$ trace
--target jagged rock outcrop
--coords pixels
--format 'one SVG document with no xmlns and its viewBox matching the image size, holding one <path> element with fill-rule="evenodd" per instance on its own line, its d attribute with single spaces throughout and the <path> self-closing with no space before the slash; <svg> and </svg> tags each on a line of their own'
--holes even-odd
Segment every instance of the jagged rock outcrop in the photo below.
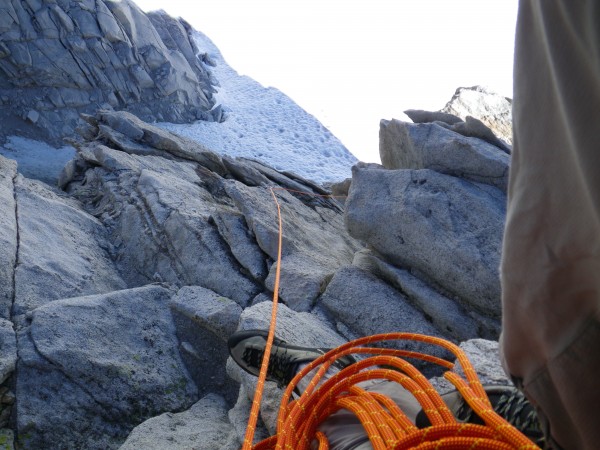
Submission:
<svg viewBox="0 0 600 450">
<path fill-rule="evenodd" d="M 149 121 L 188 122 L 199 119 L 220 121 L 221 113 L 212 96 L 216 81 L 212 79 L 205 58 L 199 57 L 196 45 L 188 35 L 189 25 L 181 19 L 174 19 L 161 12 L 146 15 L 131 0 L 85 0 L 76 2 L 65 0 L 49 2 L 7 0 L 0 9 L 0 120 L 3 124 L 1 135 L 17 134 L 56 141 L 65 136 L 71 137 L 81 112 L 93 113 L 99 108 L 125 109 Z"/>
<path fill-rule="evenodd" d="M 90 139 L 79 148 L 77 157 L 67 165 L 61 178 L 62 191 L 16 174 L 14 164 L 1 159 L 3 208 L 16 225 L 12 236 L 0 248 L 0 256 L 8 262 L 7 281 L 15 280 L 15 290 L 6 292 L 6 315 L 17 327 L 17 346 L 10 321 L 1 337 L 7 357 L 1 375 L 16 388 L 15 420 L 18 444 L 23 449 L 45 446 L 77 448 L 117 448 L 138 423 L 168 411 L 181 411 L 211 392 L 219 394 L 231 407 L 239 396 L 239 381 L 226 376 L 227 337 L 236 329 L 243 308 L 270 296 L 277 237 L 276 209 L 269 187 L 275 187 L 284 215 L 286 269 L 282 270 L 289 286 L 280 298 L 296 310 L 310 310 L 337 268 L 351 263 L 354 253 L 361 246 L 344 231 L 342 205 L 334 200 L 289 192 L 282 189 L 325 194 L 322 188 L 297 176 L 283 174 L 257 162 L 221 157 L 197 144 L 145 123 L 126 112 L 103 111 L 86 119 L 89 125 L 80 131 Z"/>
<path fill-rule="evenodd" d="M 509 155 L 498 147 L 434 123 L 408 124 L 389 122 L 404 143 L 398 146 L 399 167 L 356 166 L 345 204 L 328 197 L 324 188 L 290 173 L 282 173 L 254 160 L 221 156 L 203 146 L 143 122 L 128 112 L 103 110 L 84 117 L 76 157 L 63 169 L 58 190 L 15 174 L 14 164 L 0 157 L 0 207 L 6 226 L 0 233 L 0 261 L 7 262 L 2 276 L 5 319 L 0 321 L 2 395 L 0 420 L 12 413 L 19 448 L 149 448 L 217 448 L 238 448 L 243 435 L 256 380 L 229 360 L 226 340 L 235 329 L 268 328 L 278 237 L 276 197 L 281 205 L 283 224 L 283 253 L 277 337 L 302 346 L 332 347 L 362 335 L 401 330 L 437 335 L 457 342 L 498 336 L 500 303 L 497 271 L 505 202 L 505 178 Z M 258 437 L 274 432 L 282 389 L 269 382 L 262 406 Z M 494 360 L 492 345 L 477 340 L 476 350 Z"/>
<path fill-rule="evenodd" d="M 97 128 L 101 130 L 100 139 L 83 148 L 67 170 L 63 183 L 96 215 L 102 217 L 113 237 L 115 255 L 128 283 L 138 285 L 157 279 L 182 285 L 202 285 L 245 306 L 261 291 L 263 282 L 271 290 L 273 281 L 271 262 L 276 258 L 277 230 L 276 207 L 268 187 L 274 185 L 298 191 L 325 193 L 309 181 L 290 178 L 256 162 L 221 158 L 191 142 L 146 124 L 123 112 L 105 112 L 99 113 Z M 278 190 L 277 195 L 281 198 L 285 233 L 282 299 L 296 309 L 309 309 L 322 290 L 322 285 L 338 266 L 350 263 L 358 244 L 340 231 L 344 228 L 340 205 L 332 200 L 323 200 L 300 194 L 295 197 L 285 190 Z M 140 156 L 111 149 L 100 141 L 134 153 L 150 155 Z M 161 151 L 167 158 L 154 156 Z M 97 199 L 99 192 L 104 201 Z M 321 252 L 326 245 L 329 251 Z"/>
<path fill-rule="evenodd" d="M 484 87 L 478 86 L 464 87 L 458 88 L 450 101 L 442 108 L 441 112 L 453 115 L 465 120 L 470 116 L 480 121 L 486 126 L 494 132 L 492 133 L 506 143 L 512 146 L 512 103 L 511 99 L 495 93 Z"/>
<path fill-rule="evenodd" d="M 469 138 L 477 138 L 501 149 L 510 155 L 512 148 L 496 136 L 492 130 L 481 121 L 469 115 L 463 120 L 453 115 L 441 112 L 432 112 L 420 110 L 407 110 L 403 112 L 416 124 L 422 124 L 433 123 L 439 126 L 455 132 Z"/>
</svg>

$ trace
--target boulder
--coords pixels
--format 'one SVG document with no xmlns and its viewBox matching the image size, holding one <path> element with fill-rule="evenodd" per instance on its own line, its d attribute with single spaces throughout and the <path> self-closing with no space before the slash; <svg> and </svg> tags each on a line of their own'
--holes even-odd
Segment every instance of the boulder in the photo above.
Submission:
<svg viewBox="0 0 600 450">
<path fill-rule="evenodd" d="M 411 270 L 422 278 L 433 283 L 452 295 L 468 310 L 475 310 L 485 315 L 498 318 L 500 314 L 500 285 L 498 273 L 505 208 L 505 196 L 497 189 L 490 186 L 461 179 L 429 170 L 388 170 L 356 165 L 353 170 L 353 182 L 347 202 L 346 221 L 349 233 L 354 237 L 364 241 L 393 265 Z"/>
<path fill-rule="evenodd" d="M 480 120 L 471 116 L 467 116 L 464 122 L 460 122 L 448 127 L 450 129 L 465 136 L 478 138 L 495 146 L 507 153 L 510 154 L 513 148 L 494 135 L 493 131 Z"/>
<path fill-rule="evenodd" d="M 476 137 L 500 148 L 507 153 L 511 153 L 511 147 L 495 135 L 493 131 L 480 120 L 468 115 L 464 119 L 464 120 L 454 115 L 439 111 L 434 112 L 419 110 L 407 110 L 403 112 L 415 123 L 435 123 L 465 136 L 470 137 Z"/>
<path fill-rule="evenodd" d="M 227 405 L 223 398 L 214 394 L 209 394 L 193 405 L 190 409 L 180 413 L 174 413 L 168 412 L 156 417 L 149 419 L 135 428 L 120 448 L 120 450 L 137 450 L 141 449 L 152 450 L 190 450 L 212 450 L 216 449 L 229 450 L 237 450 L 241 445 L 227 416 Z"/>
<path fill-rule="evenodd" d="M 339 197 L 345 199 L 347 196 L 350 188 L 351 182 L 351 178 L 348 178 L 343 181 L 338 183 L 335 183 L 331 185 L 331 191 L 333 196 Z"/>
<path fill-rule="evenodd" d="M 472 137 L 467 137 L 447 129 L 436 123 L 428 123 L 412 124 L 392 119 L 391 121 L 382 120 L 380 124 L 380 154 L 383 166 L 387 169 L 429 169 L 469 180 L 492 185 L 505 192 L 508 184 L 509 156 L 495 146 Z"/>
<path fill-rule="evenodd" d="M 332 329 L 331 324 L 325 321 L 315 313 L 299 312 L 294 311 L 284 305 L 279 304 L 278 308 L 276 336 L 281 339 L 299 346 L 332 348 L 344 344 L 346 340 L 339 333 Z M 244 310 L 239 320 L 238 330 L 259 329 L 268 330 L 270 324 L 272 304 L 268 302 L 261 302 Z"/>
<path fill-rule="evenodd" d="M 129 139 L 125 144 L 134 145 L 136 150 L 146 149 L 142 154 L 153 153 L 167 158 L 174 156 L 184 159 L 198 162 L 212 171 L 222 175 L 226 173 L 221 157 L 204 146 L 188 139 L 151 125 L 138 118 L 134 115 L 125 111 L 118 111 L 99 110 L 95 118 L 98 127 L 105 126 L 104 133 L 100 138 L 103 143 L 114 144 L 116 148 L 131 153 L 136 153 L 136 151 L 131 151 L 127 148 L 123 148 L 123 142 L 119 139 L 120 135 L 114 133 L 115 131 Z M 91 142 L 96 138 L 92 137 Z"/>
<path fill-rule="evenodd" d="M 0 156 L 0 205 L 1 210 L 0 217 L 0 318 L 9 319 L 14 296 L 14 273 L 18 247 L 17 234 L 16 207 L 14 181 L 17 175 L 16 170 L 17 166 L 15 162 Z"/>
<path fill-rule="evenodd" d="M 160 286 L 149 286 L 104 294 L 56 301 L 38 308 L 33 313 L 31 326 L 19 333 L 19 375 L 17 381 L 17 427 L 21 448 L 81 448 L 98 449 L 117 448 L 134 427 L 146 419 L 167 411 L 178 410 L 189 407 L 197 398 L 197 388 L 189 375 L 177 350 L 178 344 L 175 327 L 168 307 L 172 292 Z"/>
<path fill-rule="evenodd" d="M 490 128 L 495 135 L 507 144 L 512 145 L 512 100 L 480 86 L 475 86 L 471 87 L 459 87 L 452 98 L 441 111 L 441 112 L 457 116 L 464 120 L 469 116 L 479 120 L 486 126 Z"/>
</svg>

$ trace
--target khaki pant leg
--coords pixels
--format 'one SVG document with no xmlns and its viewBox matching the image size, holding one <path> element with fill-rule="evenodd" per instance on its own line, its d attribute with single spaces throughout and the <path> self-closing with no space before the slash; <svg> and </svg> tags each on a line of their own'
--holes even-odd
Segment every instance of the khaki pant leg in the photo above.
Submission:
<svg viewBox="0 0 600 450">
<path fill-rule="evenodd" d="M 600 383 L 598 377 L 600 352 L 600 177 L 600 1 L 584 0 L 521 0 L 517 25 L 513 101 L 514 145 L 509 186 L 507 215 L 501 271 L 503 294 L 503 330 L 501 341 L 505 368 L 522 386 L 547 419 L 553 436 L 564 449 L 597 448 L 600 444 Z"/>
</svg>

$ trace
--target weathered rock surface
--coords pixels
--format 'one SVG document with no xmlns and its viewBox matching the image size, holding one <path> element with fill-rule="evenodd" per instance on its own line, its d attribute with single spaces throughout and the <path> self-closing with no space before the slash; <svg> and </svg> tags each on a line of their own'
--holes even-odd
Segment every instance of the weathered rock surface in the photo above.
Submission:
<svg viewBox="0 0 600 450">
<path fill-rule="evenodd" d="M 0 158 L 0 247 L 2 308 L 6 318 L 0 317 L 0 380 L 0 429 L 13 416 L 19 448 L 216 448 L 240 448 L 256 380 L 228 359 L 226 340 L 237 329 L 268 328 L 276 266 L 278 231 L 276 197 L 281 206 L 283 225 L 283 254 L 277 336 L 294 344 L 316 347 L 333 347 L 360 336 L 392 331 L 409 331 L 439 336 L 458 342 L 474 338 L 496 338 L 499 331 L 500 298 L 497 271 L 504 214 L 508 154 L 487 139 L 485 129 L 441 113 L 421 113 L 422 124 L 389 123 L 391 132 L 382 139 L 393 143 L 400 136 L 396 166 L 358 165 L 339 193 L 349 194 L 345 204 L 328 197 L 326 189 L 291 173 L 279 172 L 257 161 L 219 156 L 208 148 L 147 124 L 129 113 L 104 110 L 83 117 L 76 157 L 64 168 L 58 190 L 16 175 L 14 164 Z M 282 390 L 269 382 L 261 410 L 258 437 L 273 433 Z M 474 343 L 475 364 L 496 375 L 497 367 L 487 367 L 486 358 L 497 360 L 491 343 Z M 163 24 L 161 38 L 167 47 L 184 38 L 180 28 Z M 104 23 L 105 36 L 119 36 L 119 31 Z M 503 377 L 492 375 L 484 380 L 498 383 Z M 402 348 L 421 349 L 403 342 Z M 433 354 L 447 356 L 441 349 Z"/>
<path fill-rule="evenodd" d="M 423 280 L 415 276 L 408 270 L 398 268 L 386 262 L 373 252 L 368 250 L 355 253 L 353 265 L 373 274 L 405 295 L 412 305 L 422 312 L 433 324 L 439 330 L 460 342 L 470 339 L 476 336 L 482 336 L 492 338 L 497 337 L 499 333 L 499 324 L 472 311 L 468 311 L 451 298 L 438 292 Z"/>
<path fill-rule="evenodd" d="M 125 151 L 117 151 L 95 141 L 82 148 L 77 159 L 65 172 L 62 183 L 84 203 L 90 212 L 99 217 L 111 231 L 119 267 L 130 285 L 141 285 L 156 279 L 180 285 L 203 286 L 244 306 L 262 290 L 273 288 L 272 262 L 276 257 L 278 236 L 277 211 L 269 185 L 318 194 L 325 192 L 308 181 L 282 174 L 258 163 L 244 160 L 223 159 L 208 150 L 203 150 L 178 137 L 144 123 L 123 112 L 118 113 L 102 111 L 94 121 L 106 130 L 102 140 Z M 341 205 L 333 200 L 315 198 L 278 189 L 284 225 L 284 262 L 282 266 L 282 299 L 296 310 L 309 310 L 336 268 L 351 262 L 354 252 L 360 246 L 344 232 Z M 113 137 L 116 131 L 127 133 L 128 145 L 118 145 Z M 141 149 L 146 149 L 145 156 L 140 155 Z M 132 147 L 135 154 L 126 154 Z"/>
<path fill-rule="evenodd" d="M 480 121 L 492 130 L 494 134 L 506 143 L 512 146 L 512 101 L 508 98 L 490 91 L 484 87 L 479 86 L 465 87 L 458 88 L 452 98 L 440 112 L 451 114 L 459 117 L 464 120 L 471 116 Z"/>
<path fill-rule="evenodd" d="M 479 339 L 471 339 L 460 344 L 460 348 L 464 351 L 476 372 L 479 379 L 484 385 L 509 385 L 512 384 L 504 371 L 500 362 L 500 353 L 498 341 Z M 456 389 L 449 381 L 442 377 L 437 377 L 429 380 L 439 393 L 444 393 Z M 460 364 L 455 361 L 455 366 L 453 371 L 464 377 L 464 371 Z"/>
<path fill-rule="evenodd" d="M 205 393 L 218 392 L 228 400 L 229 404 L 233 404 L 238 394 L 239 385 L 225 374 L 226 362 L 229 355 L 226 343 L 229 336 L 236 331 L 242 309 L 238 304 L 207 289 L 197 286 L 187 286 L 180 289 L 176 296 L 171 300 L 171 308 L 180 344 L 179 351 L 193 380 L 199 388 L 199 394 L 201 398 Z"/>
<path fill-rule="evenodd" d="M 320 305 L 335 319 L 338 329 L 343 334 L 347 328 L 354 334 L 347 336 L 348 340 L 356 336 L 366 336 L 375 334 L 399 331 L 439 336 L 446 334 L 435 327 L 423 312 L 414 307 L 406 296 L 373 275 L 354 266 L 349 266 L 337 271 L 320 300 Z M 405 342 L 398 342 L 395 347 L 413 350 L 421 349 L 422 345 Z M 444 356 L 445 352 L 437 352 L 436 356 Z"/>
<path fill-rule="evenodd" d="M 465 307 L 497 318 L 500 314 L 500 286 L 498 272 L 505 205 L 505 197 L 500 191 L 493 187 L 460 179 L 429 170 L 388 170 L 357 166 L 354 167 L 352 187 L 347 201 L 346 222 L 351 235 L 366 242 L 388 261 L 397 266 L 415 271 L 456 297 Z"/>
<path fill-rule="evenodd" d="M 478 138 L 495 146 L 510 154 L 513 148 L 507 144 L 496 136 L 492 130 L 480 120 L 468 115 L 464 122 L 460 122 L 448 127 L 450 129 L 465 136 Z"/>
<path fill-rule="evenodd" d="M 419 110 L 407 110 L 403 112 L 415 123 L 433 123 L 453 131 L 467 137 L 474 137 L 482 140 L 501 149 L 505 152 L 510 154 L 512 148 L 496 136 L 493 131 L 480 120 L 470 116 L 466 116 L 464 121 L 460 118 L 453 115 L 438 111 L 434 112 Z"/>
<path fill-rule="evenodd" d="M 430 111 L 410 109 L 403 112 L 415 123 L 422 123 L 441 122 L 447 125 L 451 126 L 457 123 L 462 122 L 462 119 L 452 114 L 445 113 L 440 111 Z"/>
<path fill-rule="evenodd" d="M 126 287 L 109 256 L 110 244 L 107 239 L 106 231 L 99 221 L 85 212 L 77 201 L 51 189 L 45 184 L 18 176 L 15 184 L 18 207 L 19 247 L 17 266 L 15 272 L 15 299 L 13 309 L 13 320 L 21 322 L 25 314 L 46 303 L 57 299 L 108 292 Z"/>
<path fill-rule="evenodd" d="M 8 320 L 4 319 L 0 319 L 0 386 L 7 379 L 10 374 L 14 371 L 17 359 L 17 355 L 16 338 L 12 323 Z"/>
<path fill-rule="evenodd" d="M 129 284 L 138 286 L 154 281 L 163 281 L 180 285 L 198 285 L 203 286 L 244 305 L 261 290 L 253 279 L 240 272 L 240 265 L 230 251 L 227 243 L 221 236 L 211 217 L 220 211 L 236 211 L 226 203 L 222 203 L 203 187 L 192 163 L 177 163 L 158 157 L 142 157 L 130 155 L 101 146 L 94 146 L 92 155 L 84 151 L 80 154 L 90 168 L 99 164 L 97 168 L 85 173 L 81 186 L 74 192 L 85 204 L 89 210 L 101 218 L 110 231 L 118 266 Z M 229 282 L 223 283 L 224 277 Z"/>
<path fill-rule="evenodd" d="M 209 394 L 192 406 L 189 410 L 179 413 L 165 413 L 149 420 L 136 427 L 119 450 L 138 450 L 142 449 L 153 450 L 187 450 L 191 449 L 198 450 L 237 450 L 240 446 L 239 442 L 227 415 L 227 403 L 217 395 Z"/>
<path fill-rule="evenodd" d="M 307 209 L 303 202 L 287 192 L 278 190 L 277 195 L 281 205 L 283 236 L 283 249 L 281 273 L 281 297 L 292 309 L 306 311 L 311 309 L 316 298 L 322 293 L 327 281 L 338 267 L 351 262 L 354 251 L 360 247 L 345 233 L 340 234 L 339 230 L 344 229 L 342 211 L 336 203 L 318 202 Z M 270 192 L 264 189 L 249 188 L 239 183 L 230 183 L 226 188 L 228 193 L 242 211 L 261 249 L 274 260 L 277 258 L 277 248 L 278 230 L 277 223 L 273 218 L 277 217 L 277 211 Z M 276 264 L 273 265 L 266 281 L 267 288 L 273 289 Z M 322 251 L 327 247 L 327 252 Z"/>
<path fill-rule="evenodd" d="M 14 293 L 14 272 L 18 245 L 17 236 L 16 207 L 14 181 L 17 175 L 15 162 L 0 156 L 0 203 L 2 206 L 2 214 L 0 214 L 0 318 L 9 319 L 13 301 Z"/>
<path fill-rule="evenodd" d="M 20 359 L 17 386 L 17 426 L 21 448 L 65 447 L 72 448 L 116 448 L 132 428 L 143 420 L 166 411 L 179 410 L 190 406 L 197 398 L 197 388 L 189 375 L 177 350 L 178 344 L 169 305 L 172 292 L 158 285 L 106 294 L 68 299 L 53 302 L 35 310 L 30 327 L 19 334 Z"/>
<path fill-rule="evenodd" d="M 493 185 L 506 192 L 508 181 L 509 155 L 495 146 L 476 138 L 467 137 L 445 128 L 436 123 L 428 123 L 412 124 L 392 119 L 391 121 L 382 120 L 380 124 L 380 154 L 383 166 L 387 169 L 429 169 L 473 181 Z"/>
<path fill-rule="evenodd" d="M 174 19 L 161 12 L 146 15 L 130 0 L 116 1 L 98 0 L 46 2 L 7 0 L 0 9 L 0 94 L 1 101 L 0 118 L 3 124 L 2 134 L 17 134 L 56 140 L 73 133 L 80 112 L 94 113 L 98 108 L 126 109 L 149 121 L 187 122 L 199 119 L 220 121 L 220 108 L 215 108 L 213 80 L 193 41 L 188 35 L 189 25 L 182 20 Z"/>
</svg>

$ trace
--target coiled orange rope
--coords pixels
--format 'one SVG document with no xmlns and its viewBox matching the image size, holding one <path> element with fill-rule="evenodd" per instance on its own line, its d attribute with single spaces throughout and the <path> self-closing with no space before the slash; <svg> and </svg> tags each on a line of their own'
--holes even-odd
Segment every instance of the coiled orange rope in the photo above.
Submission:
<svg viewBox="0 0 600 450">
<path fill-rule="evenodd" d="M 473 367 L 465 354 L 457 345 L 440 338 L 411 333 L 389 333 L 365 337 L 347 343 L 330 351 L 309 364 L 297 374 L 287 387 L 280 406 L 276 435 L 254 445 L 253 441 L 275 329 L 282 236 L 280 207 L 273 189 L 270 189 L 278 209 L 279 227 L 279 246 L 271 324 L 249 422 L 242 450 L 309 450 L 316 441 L 319 450 L 329 449 L 327 437 L 317 428 L 331 415 L 342 408 L 353 412 L 358 418 L 375 450 L 434 449 L 487 449 L 491 450 L 538 449 L 530 440 L 494 411 Z M 465 378 L 447 370 L 444 375 L 458 390 L 472 409 L 485 422 L 485 426 L 458 422 L 432 385 L 406 358 L 418 359 L 450 369 L 454 369 L 454 363 L 423 353 L 385 348 L 371 347 L 372 344 L 393 340 L 415 341 L 442 347 L 455 355 L 465 374 Z M 398 405 L 384 395 L 363 390 L 357 384 L 374 379 L 396 382 L 415 396 L 432 424 L 429 428 L 419 429 L 411 422 Z M 373 355 L 349 366 L 324 381 L 325 375 L 336 359 L 350 354 Z M 316 369 L 315 374 L 298 400 L 291 401 L 293 392 L 299 381 Z"/>
</svg>

